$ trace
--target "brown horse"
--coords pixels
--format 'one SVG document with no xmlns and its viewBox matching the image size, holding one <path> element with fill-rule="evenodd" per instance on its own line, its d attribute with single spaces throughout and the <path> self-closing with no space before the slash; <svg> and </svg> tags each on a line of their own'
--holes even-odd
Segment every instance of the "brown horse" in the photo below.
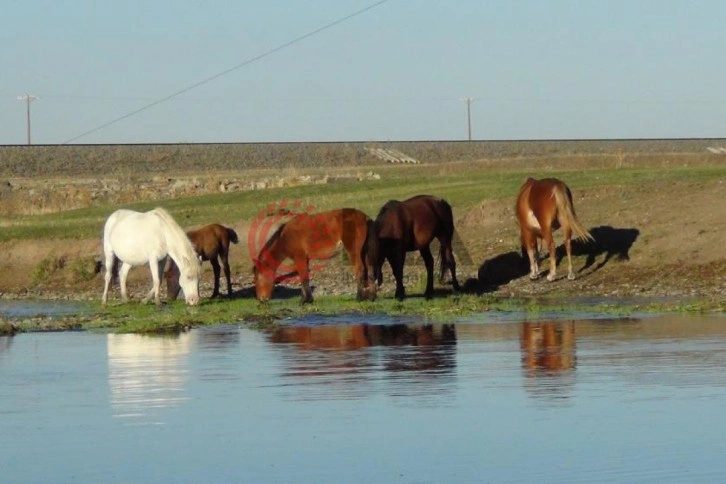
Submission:
<svg viewBox="0 0 726 484">
<path fill-rule="evenodd" d="M 568 279 L 575 279 L 571 258 L 571 242 L 572 238 L 583 241 L 594 240 L 588 231 L 577 220 L 570 190 L 564 182 L 554 178 L 549 178 L 538 180 L 529 177 L 520 189 L 515 208 L 520 229 L 522 250 L 526 252 L 529 258 L 530 266 L 530 279 L 536 279 L 539 275 L 539 260 L 538 239 L 543 239 L 549 249 L 550 269 L 546 280 L 553 281 L 556 276 L 556 254 L 552 231 L 562 226 L 564 234 L 566 252 L 568 264 Z"/>
<path fill-rule="evenodd" d="M 453 289 L 459 292 L 460 288 L 456 275 L 456 265 L 452 249 L 452 241 L 454 233 L 453 213 L 450 205 L 445 200 L 429 195 L 418 195 L 402 202 L 394 200 L 389 201 L 381 208 L 375 222 L 377 236 L 379 240 L 379 256 L 376 271 L 379 285 L 382 283 L 381 267 L 386 259 L 391 266 L 396 283 L 395 297 L 399 300 L 405 299 L 405 289 L 403 283 L 403 270 L 406 252 L 418 250 L 423 258 L 427 272 L 427 282 L 424 296 L 428 299 L 433 298 L 433 280 L 434 260 L 429 246 L 433 239 L 437 238 L 440 244 L 440 255 L 441 265 L 440 280 L 443 281 L 447 267 L 451 271 Z"/>
<path fill-rule="evenodd" d="M 344 247 L 351 262 L 357 283 L 357 296 L 359 300 L 368 299 L 374 300 L 376 296 L 376 287 L 373 281 L 375 262 L 377 258 L 377 242 L 373 228 L 373 221 L 364 213 L 351 207 L 329 211 L 311 214 L 305 213 L 297 215 L 278 228 L 261 249 L 257 258 L 253 260 L 256 295 L 259 301 L 265 302 L 270 299 L 274 284 L 282 279 L 276 277 L 276 272 L 286 259 L 293 260 L 294 273 L 299 277 L 302 287 L 302 303 L 309 303 L 313 301 L 310 283 L 310 259 L 324 260 L 332 257 L 341 242 Z"/>
<path fill-rule="evenodd" d="M 232 291 L 228 258 L 230 243 L 235 244 L 239 242 L 237 233 L 232 229 L 219 224 L 210 224 L 195 230 L 186 231 L 188 236 L 196 252 L 202 261 L 210 261 L 214 274 L 214 288 L 211 298 L 219 297 L 220 275 L 220 260 L 227 282 L 227 295 L 232 296 Z M 179 270 L 176 264 L 171 260 L 166 276 L 167 282 L 167 297 L 175 300 L 180 290 L 179 283 Z"/>
</svg>

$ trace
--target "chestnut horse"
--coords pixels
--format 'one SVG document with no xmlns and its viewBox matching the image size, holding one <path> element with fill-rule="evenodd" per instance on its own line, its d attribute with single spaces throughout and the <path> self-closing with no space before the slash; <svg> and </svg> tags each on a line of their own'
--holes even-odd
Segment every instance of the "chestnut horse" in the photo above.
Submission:
<svg viewBox="0 0 726 484">
<path fill-rule="evenodd" d="M 228 260 L 230 242 L 236 245 L 239 241 L 238 236 L 234 230 L 219 224 L 210 224 L 195 230 L 191 230 L 186 232 L 198 256 L 204 261 L 209 261 L 212 265 L 214 276 L 214 288 L 211 298 L 219 297 L 220 275 L 220 260 L 227 282 L 227 295 L 232 296 L 232 290 L 230 276 L 230 268 Z M 171 260 L 166 276 L 167 282 L 167 295 L 169 299 L 176 299 L 180 291 L 178 266 Z"/>
<path fill-rule="evenodd" d="M 570 190 L 563 181 L 553 178 L 549 178 L 538 180 L 529 177 L 519 190 L 515 209 L 520 229 L 522 250 L 527 252 L 530 264 L 530 279 L 536 279 L 539 275 L 539 260 L 538 239 L 543 239 L 549 250 L 550 267 L 547 281 L 553 281 L 556 277 L 556 254 L 552 231 L 560 227 L 563 229 L 568 266 L 568 279 L 575 279 L 571 258 L 571 241 L 574 235 L 575 240 L 594 240 L 588 231 L 577 220 Z"/>
<path fill-rule="evenodd" d="M 341 242 L 344 247 L 352 265 L 357 284 L 357 296 L 359 300 L 366 299 L 374 300 L 376 296 L 376 287 L 373 281 L 375 264 L 377 257 L 377 241 L 373 227 L 373 221 L 364 213 L 351 207 L 311 214 L 305 213 L 297 215 L 278 228 L 261 249 L 257 258 L 253 260 L 256 297 L 263 303 L 270 299 L 274 284 L 280 280 L 276 275 L 277 270 L 286 259 L 292 259 L 295 273 L 300 278 L 303 304 L 313 302 L 312 292 L 309 285 L 310 275 L 309 263 L 311 259 L 325 260 L 333 256 Z"/>
<path fill-rule="evenodd" d="M 456 275 L 456 265 L 452 249 L 454 230 L 453 214 L 450 204 L 442 199 L 428 195 L 418 195 L 403 201 L 390 200 L 380 210 L 375 222 L 376 232 L 379 242 L 379 256 L 376 270 L 379 286 L 382 282 L 381 267 L 386 259 L 391 266 L 396 283 L 395 297 L 399 300 L 405 299 L 405 289 L 403 283 L 403 270 L 406 252 L 418 250 L 424 261 L 427 272 L 427 282 L 424 296 L 428 299 L 433 298 L 433 280 L 434 260 L 429 245 L 436 237 L 440 244 L 440 255 L 441 265 L 440 280 L 443 281 L 447 268 L 451 271 L 453 289 L 459 292 L 460 288 Z"/>
</svg>

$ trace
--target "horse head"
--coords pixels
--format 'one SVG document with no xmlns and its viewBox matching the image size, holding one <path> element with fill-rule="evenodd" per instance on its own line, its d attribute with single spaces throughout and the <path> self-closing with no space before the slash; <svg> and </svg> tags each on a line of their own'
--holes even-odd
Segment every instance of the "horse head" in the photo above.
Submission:
<svg viewBox="0 0 726 484">
<path fill-rule="evenodd" d="M 178 283 L 184 293 L 186 305 L 196 305 L 200 302 L 199 291 L 199 283 L 201 269 L 199 257 L 195 256 L 191 258 L 184 256 L 181 261 L 181 266 L 184 266 L 184 271 L 180 269 L 180 273 L 178 279 Z"/>
<path fill-rule="evenodd" d="M 253 272 L 256 295 L 257 299 L 261 302 L 268 302 L 271 297 L 275 281 L 274 272 L 268 265 L 256 258 L 253 261 Z"/>
</svg>

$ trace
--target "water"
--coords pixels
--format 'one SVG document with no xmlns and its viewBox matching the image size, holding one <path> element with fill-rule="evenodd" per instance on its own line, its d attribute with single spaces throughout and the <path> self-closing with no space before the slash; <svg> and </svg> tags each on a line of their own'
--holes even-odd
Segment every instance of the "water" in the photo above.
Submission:
<svg viewBox="0 0 726 484">
<path fill-rule="evenodd" d="M 16 318 L 46 316 L 61 316 L 79 314 L 84 311 L 84 306 L 80 303 L 68 301 L 20 300 L 0 300 L 0 316 L 8 318 Z"/>
<path fill-rule="evenodd" d="M 426 326 L 411 320 L 338 318 L 301 320 L 270 333 L 229 326 L 206 327 L 173 338 L 76 332 L 0 337 L 0 466 L 3 482 L 403 482 L 714 482 L 726 479 L 726 416 L 726 318 L 667 316 L 644 319 L 462 323 Z"/>
</svg>

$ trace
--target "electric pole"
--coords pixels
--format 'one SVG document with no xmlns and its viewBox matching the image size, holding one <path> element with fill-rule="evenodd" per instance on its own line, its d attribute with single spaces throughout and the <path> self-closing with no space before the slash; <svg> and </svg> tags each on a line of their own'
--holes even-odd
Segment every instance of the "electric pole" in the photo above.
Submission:
<svg viewBox="0 0 726 484">
<path fill-rule="evenodd" d="M 31 125 L 30 108 L 30 104 L 36 100 L 40 98 L 31 94 L 27 94 L 22 96 L 18 96 L 18 100 L 26 102 L 26 112 L 27 134 L 27 144 L 31 146 Z"/>
<path fill-rule="evenodd" d="M 466 102 L 467 106 L 467 113 L 468 139 L 470 142 L 472 138 L 471 133 L 471 105 L 475 100 L 475 98 L 471 97 L 467 97 L 463 98 L 460 98 L 460 100 Z"/>
</svg>

